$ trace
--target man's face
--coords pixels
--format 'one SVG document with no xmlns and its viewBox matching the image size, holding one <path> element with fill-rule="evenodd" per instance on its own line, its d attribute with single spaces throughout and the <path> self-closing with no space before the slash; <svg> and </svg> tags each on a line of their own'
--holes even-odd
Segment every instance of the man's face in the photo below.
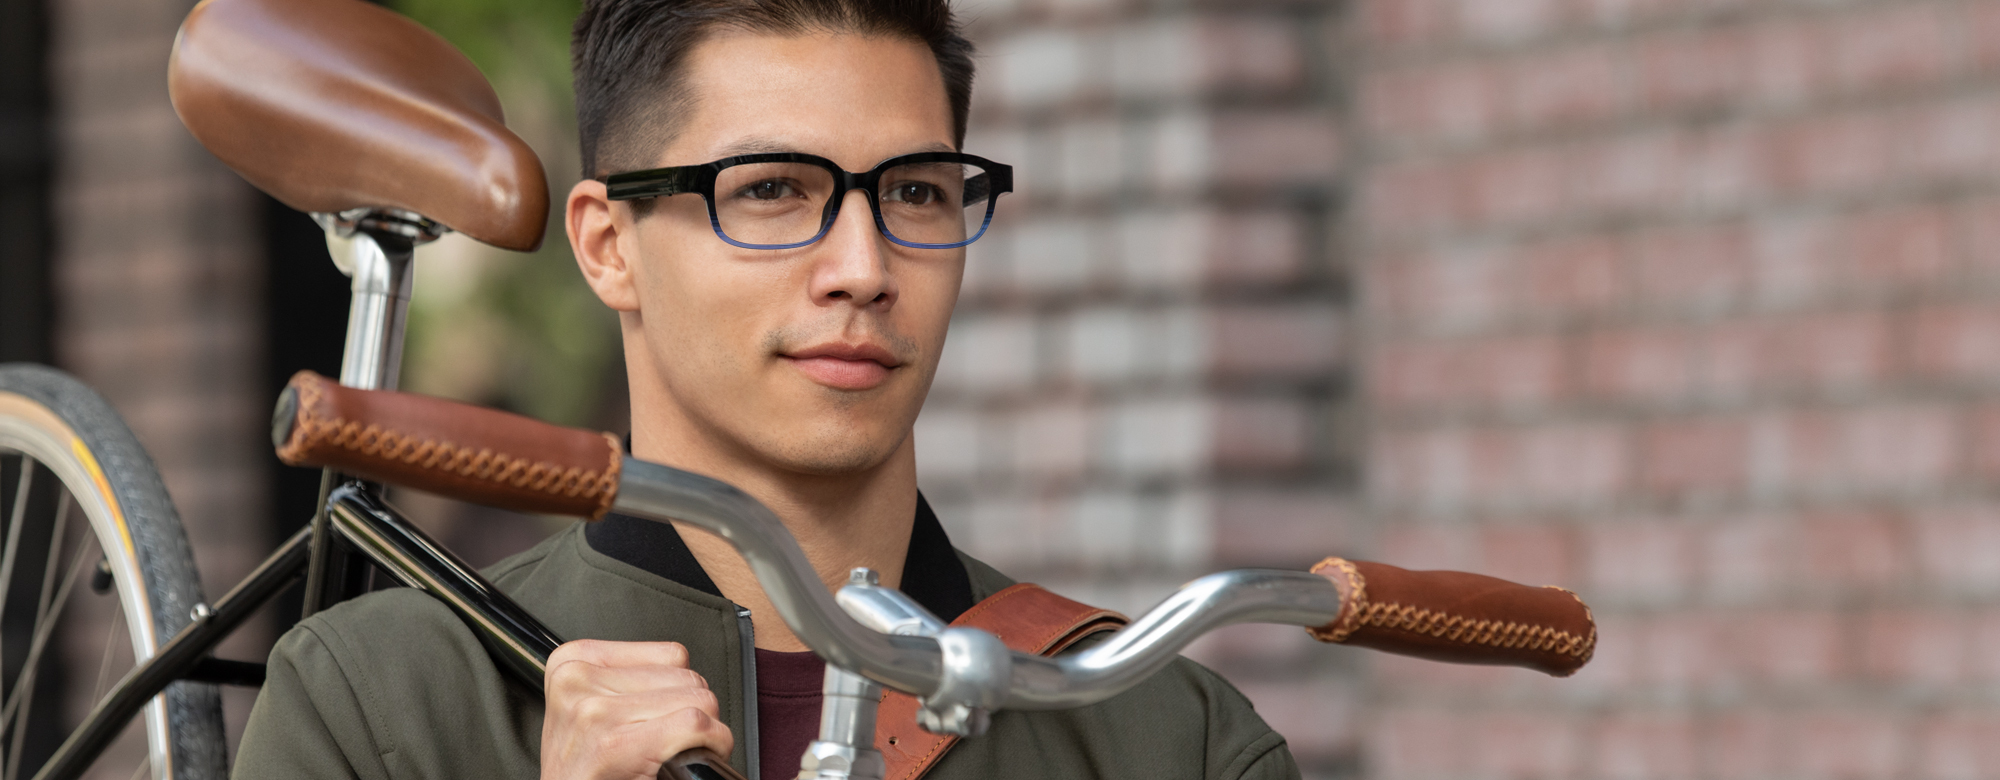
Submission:
<svg viewBox="0 0 2000 780">
<path fill-rule="evenodd" d="M 903 445 L 931 384 L 963 273 L 964 250 L 912 249 L 892 244 L 876 230 L 864 190 L 847 192 L 836 222 L 819 242 L 789 251 L 734 248 L 714 235 L 703 198 L 692 194 L 656 199 L 651 211 L 637 218 L 625 204 L 612 205 L 612 220 L 622 223 L 617 244 L 631 263 L 638 310 L 626 313 L 627 349 L 643 348 L 648 359 L 634 362 L 635 403 L 643 401 L 641 384 L 656 383 L 661 414 L 741 458 L 800 473 L 843 474 L 877 466 Z M 661 167 L 699 164 L 749 152 L 799 152 L 824 156 L 850 171 L 867 171 L 886 158 L 916 152 L 954 150 L 953 123 L 937 63 L 925 44 L 901 39 L 828 34 L 791 37 L 725 32 L 700 44 L 689 56 L 686 75 L 693 110 L 654 164 Z"/>
</svg>

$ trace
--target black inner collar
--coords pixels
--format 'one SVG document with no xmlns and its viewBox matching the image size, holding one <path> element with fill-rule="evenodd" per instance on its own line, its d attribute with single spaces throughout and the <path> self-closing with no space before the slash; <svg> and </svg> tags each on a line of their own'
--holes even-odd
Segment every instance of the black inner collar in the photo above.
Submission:
<svg viewBox="0 0 2000 780">
<path fill-rule="evenodd" d="M 722 595 L 672 525 L 613 513 L 585 528 L 586 541 L 598 552 L 670 580 L 716 596 Z M 919 494 L 900 589 L 943 621 L 953 621 L 974 604 L 970 579 L 928 502 Z"/>
</svg>

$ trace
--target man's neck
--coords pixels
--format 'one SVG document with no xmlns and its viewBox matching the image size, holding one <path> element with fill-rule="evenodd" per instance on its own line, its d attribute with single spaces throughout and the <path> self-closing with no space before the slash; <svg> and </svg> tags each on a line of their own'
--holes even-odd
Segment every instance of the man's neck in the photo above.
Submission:
<svg viewBox="0 0 2000 780">
<path fill-rule="evenodd" d="M 709 476 L 731 484 L 763 502 L 791 531 L 823 582 L 832 590 L 845 583 L 852 568 L 863 565 L 879 572 L 884 585 L 900 586 L 917 503 L 913 440 L 908 439 L 882 464 L 860 472 L 831 476 L 785 472 L 725 456 L 700 443 L 680 441 L 673 428 L 640 430 L 635 418 L 634 453 L 637 457 Z M 746 563 L 726 541 L 691 526 L 675 523 L 688 548 L 724 597 L 751 611 L 757 648 L 796 653 L 806 649 L 780 618 Z"/>
</svg>

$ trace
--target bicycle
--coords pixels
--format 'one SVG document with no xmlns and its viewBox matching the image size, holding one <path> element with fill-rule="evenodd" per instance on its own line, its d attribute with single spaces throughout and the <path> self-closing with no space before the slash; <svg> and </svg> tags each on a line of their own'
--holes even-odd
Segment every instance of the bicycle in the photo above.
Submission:
<svg viewBox="0 0 2000 780">
<path fill-rule="evenodd" d="M 948 625 L 860 569 L 837 595 L 827 590 L 781 522 L 756 500 L 722 482 L 626 456 L 615 438 L 443 400 L 395 393 L 414 249 L 450 229 L 504 248 L 529 249 L 539 244 L 548 206 L 540 161 L 500 121 L 498 102 L 483 76 L 450 45 L 402 16 L 359 1 L 208 0 L 190 14 L 175 45 L 170 84 L 178 113 L 200 141 L 253 184 L 319 219 L 354 291 L 340 381 L 301 374 L 278 400 L 272 439 L 286 462 L 322 467 L 322 494 L 312 522 L 213 604 L 203 603 L 185 536 L 150 461 L 109 405 L 80 383 L 42 367 L 0 366 L 0 484 L 5 540 L 0 559 L 0 617 L 32 614 L 28 648 L 0 648 L 0 743 L 6 780 L 29 768 L 38 780 L 81 777 L 143 709 L 145 750 L 137 771 L 159 778 L 221 778 L 226 767 L 216 684 L 258 685 L 263 665 L 213 658 L 210 651 L 263 604 L 303 576 L 308 614 L 361 592 L 371 566 L 448 604 L 518 681 L 539 692 L 544 662 L 562 640 L 384 502 L 381 484 L 397 484 L 509 509 L 594 517 L 609 511 L 693 525 L 728 540 L 744 555 L 788 626 L 829 664 L 822 733 L 802 758 L 802 777 L 881 777 L 874 722 L 884 689 L 920 697 L 916 718 L 931 733 L 975 737 L 993 710 L 1074 708 L 1109 697 L 1147 677 L 1196 636 L 1227 623 L 1256 621 L 1303 625 L 1320 639 L 1449 661 L 1522 665 L 1561 675 L 1588 662 L 1597 638 L 1587 608 L 1572 594 L 1453 572 L 1408 572 L 1388 566 L 1329 559 L 1310 572 L 1244 570 L 1201 577 L 1122 629 L 1070 653 L 1048 656 L 1011 649 L 985 630 Z M 56 676 L 48 644 L 87 580 L 92 592 L 117 597 L 88 715 L 45 762 L 22 754 L 29 728 L 48 728 L 35 693 Z M 737 777 L 724 758 L 692 750 L 663 767 L 662 777 Z M 114 684 L 107 677 L 129 645 L 133 668 Z M 62 494 L 39 487 L 52 477 Z"/>
</svg>

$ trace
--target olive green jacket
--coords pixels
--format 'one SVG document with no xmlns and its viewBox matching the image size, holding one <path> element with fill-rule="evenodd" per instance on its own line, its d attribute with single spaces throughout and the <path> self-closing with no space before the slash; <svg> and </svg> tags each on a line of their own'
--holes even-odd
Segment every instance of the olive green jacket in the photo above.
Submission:
<svg viewBox="0 0 2000 780">
<path fill-rule="evenodd" d="M 416 590 L 401 588 L 371 594 L 317 613 L 285 634 L 271 653 L 267 680 L 246 727 L 234 770 L 235 778 L 333 779 L 338 778 L 530 778 L 538 775 L 543 706 L 540 694 L 510 679 L 491 660 L 474 634 L 442 603 Z M 1192 661 L 1179 659 L 1137 687 L 1098 705 L 1067 711 L 997 713 L 987 734 L 961 741 L 925 777 L 937 780 L 981 778 L 1296 778 L 1300 775 L 1284 742 L 1228 683 Z M 680 642 L 719 697 L 722 719 L 738 737 L 733 763 L 746 772 L 745 756 L 754 756 L 754 669 L 748 668 L 743 614 L 728 601 L 599 553 L 585 541 L 579 525 L 491 568 L 486 575 L 562 638 Z M 1004 575 L 960 552 L 977 600 L 1012 584 Z M 790 778 L 791 769 L 763 775 Z"/>
</svg>

